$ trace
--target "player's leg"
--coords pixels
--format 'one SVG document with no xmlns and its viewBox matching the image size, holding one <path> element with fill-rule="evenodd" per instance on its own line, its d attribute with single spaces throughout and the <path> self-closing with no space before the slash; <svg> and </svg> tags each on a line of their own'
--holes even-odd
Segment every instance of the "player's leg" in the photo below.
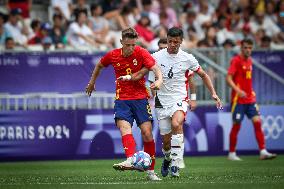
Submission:
<svg viewBox="0 0 284 189">
<path fill-rule="evenodd" d="M 137 125 L 139 125 L 141 132 L 144 147 L 144 151 L 148 153 L 151 157 L 152 161 L 152 163 L 150 167 L 147 171 L 148 177 L 148 179 L 153 180 L 162 180 L 155 174 L 154 170 L 155 164 L 155 154 L 156 156 L 155 142 L 153 138 L 152 129 L 152 125 L 153 117 L 152 115 L 150 106 L 147 99 L 141 99 L 143 100 L 138 100 L 132 101 L 132 106 L 134 117 L 136 121 Z"/>
<path fill-rule="evenodd" d="M 136 144 L 134 138 L 132 134 L 132 126 L 134 119 L 132 115 L 131 110 L 129 106 L 127 101 L 120 100 L 116 100 L 115 105 L 115 119 L 116 125 L 119 129 L 122 137 L 122 142 L 125 153 L 127 160 L 113 165 L 113 168 L 117 170 L 133 170 L 131 159 L 136 150 Z"/>
<path fill-rule="evenodd" d="M 241 123 L 244 117 L 244 110 L 245 112 L 244 105 L 242 104 L 237 104 L 234 106 L 232 106 L 232 116 L 233 124 L 230 132 L 229 141 L 229 150 L 228 159 L 231 160 L 236 161 L 240 161 L 241 159 L 236 155 L 236 151 L 237 139 L 238 135 L 241 125 Z"/>
<path fill-rule="evenodd" d="M 161 168 L 161 173 L 163 177 L 166 177 L 168 174 L 169 173 L 169 169 L 171 161 L 171 118 L 169 117 L 161 120 L 159 120 L 159 126 L 160 134 L 162 138 L 162 144 L 163 142 L 162 151 L 164 155 L 164 159 Z"/>
<path fill-rule="evenodd" d="M 171 147 L 171 155 L 172 159 L 171 166 L 171 173 L 173 177 L 179 177 L 179 165 L 181 160 L 182 162 L 183 156 L 182 145 L 184 140 L 183 131 L 183 125 L 185 117 L 185 113 L 181 110 L 179 110 L 175 112 L 172 117 L 172 128 Z"/>
<path fill-rule="evenodd" d="M 254 103 L 249 105 L 247 113 L 248 118 L 252 119 L 252 122 L 254 127 L 255 135 L 258 145 L 260 152 L 260 159 L 263 160 L 270 159 L 274 159 L 276 156 L 276 154 L 270 153 L 266 150 L 265 145 L 265 140 L 264 135 L 262 129 L 261 121 L 259 111 L 257 104 Z"/>
</svg>

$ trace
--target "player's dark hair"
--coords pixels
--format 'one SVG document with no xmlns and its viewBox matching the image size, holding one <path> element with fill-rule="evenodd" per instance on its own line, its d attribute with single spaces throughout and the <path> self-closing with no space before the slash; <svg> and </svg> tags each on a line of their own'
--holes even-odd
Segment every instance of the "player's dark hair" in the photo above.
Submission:
<svg viewBox="0 0 284 189">
<path fill-rule="evenodd" d="M 123 30 L 122 33 L 122 39 L 128 38 L 133 39 L 139 38 L 138 37 L 138 35 L 135 29 L 130 27 L 128 28 Z"/>
<path fill-rule="evenodd" d="M 183 38 L 183 32 L 181 28 L 175 27 L 173 27 L 169 29 L 167 33 L 167 36 L 170 37 L 178 37 Z"/>
<path fill-rule="evenodd" d="M 161 38 L 160 40 L 159 38 L 158 45 L 161 44 L 167 44 L 167 38 Z"/>
<path fill-rule="evenodd" d="M 246 44 L 253 45 L 253 40 L 249 38 L 246 38 L 242 40 L 241 43 L 242 47 L 246 42 Z"/>
</svg>

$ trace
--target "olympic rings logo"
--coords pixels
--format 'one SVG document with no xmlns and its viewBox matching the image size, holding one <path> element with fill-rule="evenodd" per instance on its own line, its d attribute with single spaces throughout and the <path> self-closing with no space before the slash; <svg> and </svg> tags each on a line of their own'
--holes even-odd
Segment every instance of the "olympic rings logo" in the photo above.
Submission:
<svg viewBox="0 0 284 189">
<path fill-rule="evenodd" d="M 270 138 L 275 140 L 279 138 L 281 134 L 284 130 L 284 120 L 283 116 L 279 115 L 275 117 L 271 115 L 265 117 L 263 116 L 261 116 L 262 124 L 262 129 L 264 133 L 265 139 L 269 139 Z"/>
</svg>

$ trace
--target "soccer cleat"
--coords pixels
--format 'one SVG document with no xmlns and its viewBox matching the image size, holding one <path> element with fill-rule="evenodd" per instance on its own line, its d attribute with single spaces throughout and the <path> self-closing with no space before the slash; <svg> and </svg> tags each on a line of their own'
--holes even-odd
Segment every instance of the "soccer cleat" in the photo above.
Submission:
<svg viewBox="0 0 284 189">
<path fill-rule="evenodd" d="M 161 167 L 161 173 L 163 177 L 166 177 L 167 176 L 169 172 L 169 168 L 171 161 L 165 160 L 167 159 L 164 159 Z"/>
<path fill-rule="evenodd" d="M 155 181 L 159 181 L 163 180 L 159 178 L 153 170 L 148 170 L 147 172 L 147 176 L 148 180 Z"/>
<path fill-rule="evenodd" d="M 228 156 L 228 160 L 235 161 L 242 161 L 242 159 L 237 156 L 236 153 L 237 152 L 229 152 Z"/>
<path fill-rule="evenodd" d="M 185 167 L 184 159 L 181 159 L 179 162 L 178 166 L 180 169 L 184 169 Z"/>
<path fill-rule="evenodd" d="M 144 170 L 134 167 L 132 163 L 132 158 L 127 158 L 126 160 L 120 163 L 112 165 L 114 166 L 112 167 L 116 170 L 122 171 L 129 170 L 136 170 L 141 172 L 145 171 Z"/>
<path fill-rule="evenodd" d="M 179 167 L 177 166 L 171 166 L 171 176 L 174 177 L 178 178 L 180 176 L 179 173 Z"/>
<path fill-rule="evenodd" d="M 265 149 L 263 150 L 261 150 L 260 155 L 260 160 L 270 160 L 276 158 L 277 155 L 272 153 L 270 153 Z"/>
</svg>

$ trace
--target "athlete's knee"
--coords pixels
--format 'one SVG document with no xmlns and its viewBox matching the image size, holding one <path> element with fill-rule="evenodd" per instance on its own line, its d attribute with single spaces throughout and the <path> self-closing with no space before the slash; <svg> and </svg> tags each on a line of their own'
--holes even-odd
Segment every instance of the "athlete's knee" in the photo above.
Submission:
<svg viewBox="0 0 284 189">
<path fill-rule="evenodd" d="M 172 120 L 172 129 L 174 133 L 180 133 L 182 131 L 183 121 L 177 120 Z"/>
<path fill-rule="evenodd" d="M 252 121 L 253 123 L 257 123 L 257 122 L 261 123 L 261 119 L 260 116 L 254 116 L 253 118 L 252 116 Z"/>
<path fill-rule="evenodd" d="M 141 132 L 142 138 L 144 142 L 148 142 L 153 140 L 152 130 L 149 128 L 150 129 L 145 129 L 141 130 Z"/>
</svg>

